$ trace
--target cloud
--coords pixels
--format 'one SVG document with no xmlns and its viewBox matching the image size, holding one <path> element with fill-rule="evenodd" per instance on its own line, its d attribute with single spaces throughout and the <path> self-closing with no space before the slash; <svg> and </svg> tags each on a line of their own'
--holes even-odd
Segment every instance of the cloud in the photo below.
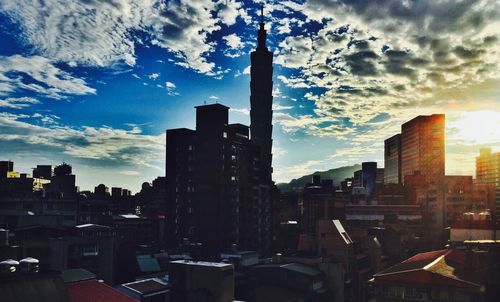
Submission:
<svg viewBox="0 0 500 302">
<path fill-rule="evenodd" d="M 118 129 L 104 126 L 100 127 L 91 127 L 85 126 L 77 128 L 63 126 L 54 122 L 43 123 L 50 118 L 54 120 L 58 117 L 35 114 L 32 118 L 41 120 L 42 125 L 36 125 L 30 116 L 0 113 L 0 142 L 2 153 L 13 152 L 14 146 L 22 150 L 29 150 L 30 154 L 42 152 L 48 152 L 83 160 L 89 165 L 125 166 L 129 164 L 148 167 L 163 157 L 165 145 L 164 136 L 153 136 L 140 134 L 135 127 L 130 130 Z"/>
<path fill-rule="evenodd" d="M 249 116 L 250 114 L 250 110 L 247 108 L 230 108 L 229 111 L 232 112 L 238 113 L 244 115 Z"/>
<path fill-rule="evenodd" d="M 228 48 L 224 51 L 224 55 L 225 55 L 232 58 L 237 57 L 242 55 L 244 53 L 240 50 L 246 45 L 244 44 L 239 36 L 235 34 L 232 34 L 225 36 L 222 38 L 225 42 Z"/>
<path fill-rule="evenodd" d="M 166 81 L 168 82 L 165 82 L 165 87 L 167 91 L 168 95 L 172 96 L 176 96 L 180 94 L 176 91 L 176 85 L 174 83 L 170 82 Z"/>
<path fill-rule="evenodd" d="M 48 98 L 57 99 L 63 99 L 68 97 L 68 95 L 80 95 L 95 94 L 96 90 L 88 86 L 84 79 L 74 77 L 69 73 L 62 70 L 57 67 L 48 59 L 40 56 L 25 57 L 20 55 L 15 55 L 11 56 L 0 56 L 0 95 L 11 95 L 17 92 L 33 92 Z"/>
<path fill-rule="evenodd" d="M 15 109 L 20 109 L 42 103 L 38 100 L 30 97 L 21 97 L 19 98 L 12 98 L 0 99 L 0 107 Z"/>
<path fill-rule="evenodd" d="M 160 73 L 150 73 L 152 74 L 148 75 L 148 78 L 154 81 L 155 80 L 160 76 Z"/>
<path fill-rule="evenodd" d="M 22 28 L 22 38 L 25 43 L 33 47 L 38 54 L 52 58 L 56 61 L 69 62 L 76 64 L 95 66 L 109 66 L 120 62 L 129 65 L 135 65 L 136 58 L 134 49 L 135 43 L 132 34 L 134 30 L 140 30 L 147 16 L 151 15 L 154 1 L 104 1 L 48 0 L 44 1 L 36 0 L 5 0 L 0 6 L 0 11 L 9 16 Z"/>
<path fill-rule="evenodd" d="M 0 12 L 7 16 L 22 29 L 20 39 L 25 45 L 32 47 L 33 53 L 49 58 L 55 62 L 64 62 L 73 67 L 78 65 L 103 67 L 127 65 L 133 67 L 136 63 L 136 44 L 153 44 L 166 49 L 175 55 L 177 64 L 201 73 L 216 76 L 221 74 L 214 64 L 206 56 L 215 50 L 216 43 L 209 41 L 210 35 L 221 28 L 221 24 L 228 26 L 234 25 L 238 18 L 249 24 L 251 20 L 240 1 L 182 0 L 171 1 L 153 0 L 119 0 L 101 1 L 91 0 L 87 1 L 71 0 L 5 0 L 0 3 Z"/>
</svg>

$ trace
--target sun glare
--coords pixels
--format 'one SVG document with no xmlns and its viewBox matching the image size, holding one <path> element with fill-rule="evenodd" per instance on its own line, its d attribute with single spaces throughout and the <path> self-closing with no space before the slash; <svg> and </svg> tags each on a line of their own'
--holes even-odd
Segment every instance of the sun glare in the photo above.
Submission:
<svg viewBox="0 0 500 302">
<path fill-rule="evenodd" d="M 448 140 L 456 140 L 473 145 L 496 144 L 500 144 L 500 111 L 475 111 L 471 112 L 461 112 L 448 114 L 447 117 Z"/>
</svg>

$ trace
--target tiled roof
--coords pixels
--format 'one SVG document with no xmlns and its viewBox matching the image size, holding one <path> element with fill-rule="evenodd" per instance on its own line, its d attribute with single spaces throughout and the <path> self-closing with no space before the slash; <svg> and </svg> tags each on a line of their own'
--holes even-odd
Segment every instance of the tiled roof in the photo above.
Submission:
<svg viewBox="0 0 500 302">
<path fill-rule="evenodd" d="M 457 271 L 462 271 L 465 264 L 465 252 L 462 250 L 440 250 L 418 254 L 396 265 L 374 275 L 374 282 L 408 284 L 429 284 L 440 286 L 445 286 L 467 288 L 480 288 L 482 285 L 464 279 L 463 276 L 458 275 Z"/>
<path fill-rule="evenodd" d="M 133 299 L 105 284 L 94 279 L 92 280 L 81 281 L 79 282 L 67 283 L 66 286 L 69 295 L 72 302 L 98 302 L 102 301 L 111 302 L 137 302 L 137 300 Z"/>
</svg>

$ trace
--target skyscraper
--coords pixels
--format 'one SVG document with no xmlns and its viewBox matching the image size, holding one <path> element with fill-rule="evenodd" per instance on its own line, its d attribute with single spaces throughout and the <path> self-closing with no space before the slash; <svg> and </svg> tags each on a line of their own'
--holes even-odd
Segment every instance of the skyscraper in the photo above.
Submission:
<svg viewBox="0 0 500 302">
<path fill-rule="evenodd" d="M 480 148 L 480 155 L 476 159 L 476 182 L 479 184 L 490 185 L 500 187 L 500 152 L 493 153 L 490 148 Z"/>
<path fill-rule="evenodd" d="M 488 206 L 492 206 L 492 214 L 494 215 L 494 219 L 498 222 L 500 222 L 500 152 L 493 153 L 490 148 L 480 148 L 480 155 L 476 159 L 476 180 L 475 182 L 476 186 L 481 186 L 485 192 L 493 192 L 493 196 L 495 204 L 491 201 L 488 202 Z"/>
<path fill-rule="evenodd" d="M 401 130 L 401 181 L 405 182 L 405 176 L 419 173 L 425 177 L 426 182 L 431 182 L 438 183 L 444 179 L 445 167 L 445 114 L 434 114 L 427 116 L 419 116 L 403 124 Z"/>
<path fill-rule="evenodd" d="M 260 147 L 263 173 L 269 183 L 272 181 L 272 105 L 273 98 L 272 93 L 273 82 L 272 78 L 273 72 L 273 58 L 272 53 L 267 49 L 266 42 L 266 31 L 264 27 L 263 6 L 261 9 L 261 18 L 260 27 L 258 31 L 258 42 L 257 49 L 251 53 L 251 84 L 250 82 L 251 94 L 250 98 L 251 108 L 250 115 L 251 123 L 250 128 L 252 141 Z"/>
<path fill-rule="evenodd" d="M 397 134 L 389 138 L 384 141 L 384 169 L 385 167 L 384 176 L 384 184 L 398 184 L 402 182 L 401 177 L 401 134 Z"/>
</svg>

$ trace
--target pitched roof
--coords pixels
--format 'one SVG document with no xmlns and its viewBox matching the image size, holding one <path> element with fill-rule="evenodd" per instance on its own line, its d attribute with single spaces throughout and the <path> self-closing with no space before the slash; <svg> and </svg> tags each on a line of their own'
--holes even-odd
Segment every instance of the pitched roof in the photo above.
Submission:
<svg viewBox="0 0 500 302">
<path fill-rule="evenodd" d="M 122 293 L 105 284 L 94 279 L 77 282 L 66 283 L 66 287 L 69 295 L 72 302 L 95 302 L 99 301 L 114 302 L 137 302 L 137 300 L 133 299 Z"/>
<path fill-rule="evenodd" d="M 482 285 L 464 279 L 464 276 L 459 275 L 457 271 L 462 271 L 465 264 L 465 252 L 462 250 L 455 250 L 441 250 L 422 253 L 416 255 L 400 263 L 374 275 L 373 282 L 409 284 L 430 284 L 440 286 L 458 287 L 463 288 L 480 289 Z"/>
</svg>

